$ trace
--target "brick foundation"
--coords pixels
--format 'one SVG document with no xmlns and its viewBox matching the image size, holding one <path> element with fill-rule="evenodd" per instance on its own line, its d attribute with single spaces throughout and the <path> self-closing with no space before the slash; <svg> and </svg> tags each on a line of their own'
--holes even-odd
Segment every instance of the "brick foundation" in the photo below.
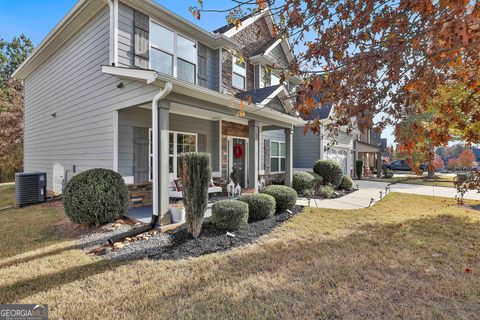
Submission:
<svg viewBox="0 0 480 320">
<path fill-rule="evenodd" d="M 152 182 L 133 184 L 128 185 L 129 200 L 130 200 L 129 208 L 134 208 L 152 205 L 153 204 L 152 185 Z"/>
</svg>

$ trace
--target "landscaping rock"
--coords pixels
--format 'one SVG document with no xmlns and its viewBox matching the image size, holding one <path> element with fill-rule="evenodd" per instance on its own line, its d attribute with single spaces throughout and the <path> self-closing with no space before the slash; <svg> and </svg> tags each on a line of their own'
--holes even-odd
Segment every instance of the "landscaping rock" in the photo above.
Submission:
<svg viewBox="0 0 480 320">
<path fill-rule="evenodd" d="M 116 249 L 122 249 L 125 245 L 121 242 L 116 242 L 118 243 L 114 243 L 113 248 Z"/>
</svg>

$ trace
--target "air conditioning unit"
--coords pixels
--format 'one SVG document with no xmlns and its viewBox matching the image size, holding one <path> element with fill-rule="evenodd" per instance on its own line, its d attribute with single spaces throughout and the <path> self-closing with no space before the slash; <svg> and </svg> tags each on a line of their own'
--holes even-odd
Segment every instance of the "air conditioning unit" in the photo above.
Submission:
<svg viewBox="0 0 480 320">
<path fill-rule="evenodd" d="M 46 188 L 47 186 L 47 174 L 43 172 L 36 172 L 32 173 L 15 173 L 16 194 L 16 198 L 17 206 L 22 207 L 33 204 L 39 203 L 46 202 L 47 196 Z"/>
</svg>

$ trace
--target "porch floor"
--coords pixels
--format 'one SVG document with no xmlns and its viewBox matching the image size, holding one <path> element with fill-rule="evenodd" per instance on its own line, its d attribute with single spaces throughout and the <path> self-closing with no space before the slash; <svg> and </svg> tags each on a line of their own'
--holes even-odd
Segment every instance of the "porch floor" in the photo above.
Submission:
<svg viewBox="0 0 480 320">
<path fill-rule="evenodd" d="M 148 206 L 135 208 L 131 208 L 123 215 L 126 217 L 146 224 L 150 223 L 153 209 L 152 205 Z M 212 206 L 215 201 L 209 201 L 207 207 L 205 214 L 205 217 L 210 217 L 212 213 L 211 212 Z M 215 199 L 218 200 L 218 198 Z"/>
</svg>

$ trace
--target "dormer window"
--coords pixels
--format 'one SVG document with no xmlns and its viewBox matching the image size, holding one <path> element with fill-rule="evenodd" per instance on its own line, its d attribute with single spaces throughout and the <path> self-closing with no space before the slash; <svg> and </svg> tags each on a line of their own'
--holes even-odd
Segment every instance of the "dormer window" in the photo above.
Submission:
<svg viewBox="0 0 480 320">
<path fill-rule="evenodd" d="M 196 42 L 190 40 L 154 22 L 151 22 L 151 51 L 150 68 L 164 74 L 172 76 L 191 83 L 196 83 L 197 55 L 197 47 Z"/>
<path fill-rule="evenodd" d="M 246 88 L 246 65 L 245 61 L 244 61 L 239 58 L 235 56 L 233 56 L 233 66 L 232 83 L 233 87 L 234 87 L 241 90 L 245 90 Z"/>
</svg>

